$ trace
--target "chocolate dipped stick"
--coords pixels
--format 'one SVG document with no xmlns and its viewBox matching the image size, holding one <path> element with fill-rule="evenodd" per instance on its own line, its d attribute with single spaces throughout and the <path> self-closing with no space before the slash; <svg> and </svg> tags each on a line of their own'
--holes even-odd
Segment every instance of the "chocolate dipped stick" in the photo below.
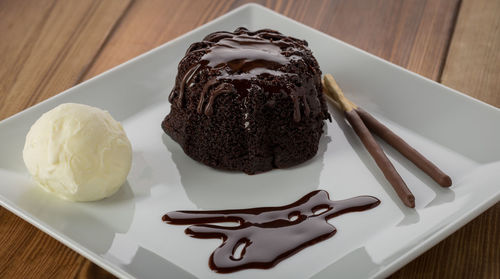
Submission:
<svg viewBox="0 0 500 279">
<path fill-rule="evenodd" d="M 437 166 L 426 158 L 397 135 L 370 114 L 360 107 L 356 105 L 344 96 L 343 97 L 356 111 L 361 118 L 363 122 L 371 132 L 376 134 L 417 166 L 434 180 L 442 187 L 450 187 L 452 184 L 452 179 Z M 340 109 L 342 109 L 341 105 L 336 101 L 330 93 L 326 90 L 325 95 L 327 99 Z M 341 90 L 336 82 L 332 88 L 335 90 Z M 327 88 L 323 79 L 322 84 L 325 89 Z"/>
<path fill-rule="evenodd" d="M 357 112 L 357 106 L 346 98 L 342 92 L 342 91 L 334 79 L 329 73 L 324 76 L 324 84 L 328 95 L 337 102 L 338 106 L 344 111 L 346 118 L 353 128 L 367 150 L 375 161 L 378 166 L 392 186 L 404 204 L 411 208 L 415 208 L 415 198 L 399 174 L 385 154 L 380 146 L 375 140 L 368 129 L 363 122 Z"/>
<path fill-rule="evenodd" d="M 407 143 L 400 137 L 393 132 L 387 127 L 381 123 L 370 114 L 358 106 L 356 111 L 370 131 L 376 134 L 412 162 L 440 185 L 444 187 L 449 187 L 453 184 L 451 178 L 447 175 L 434 164 Z"/>
</svg>

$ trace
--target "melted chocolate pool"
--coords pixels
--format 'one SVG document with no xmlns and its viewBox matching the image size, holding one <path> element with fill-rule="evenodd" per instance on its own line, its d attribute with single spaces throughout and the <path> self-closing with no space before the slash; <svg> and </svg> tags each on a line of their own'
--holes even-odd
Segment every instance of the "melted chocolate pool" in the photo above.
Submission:
<svg viewBox="0 0 500 279">
<path fill-rule="evenodd" d="M 186 234 L 196 238 L 220 238 L 224 241 L 211 255 L 209 261 L 209 267 L 213 270 L 220 273 L 227 273 L 250 268 L 257 268 L 264 269 L 271 268 L 284 259 L 307 247 L 331 237 L 336 233 L 336 228 L 327 222 L 329 219 L 345 213 L 368 210 L 377 206 L 380 202 L 377 198 L 369 196 L 361 196 L 339 201 L 331 201 L 327 192 L 323 190 L 317 190 L 306 195 L 294 203 L 279 207 L 267 207 L 244 209 L 205 211 L 176 211 L 167 213 L 162 219 L 170 224 L 183 225 L 194 224 L 185 230 Z M 228 227 L 208 224 L 206 223 L 236 222 L 240 225 L 233 227 Z"/>
</svg>

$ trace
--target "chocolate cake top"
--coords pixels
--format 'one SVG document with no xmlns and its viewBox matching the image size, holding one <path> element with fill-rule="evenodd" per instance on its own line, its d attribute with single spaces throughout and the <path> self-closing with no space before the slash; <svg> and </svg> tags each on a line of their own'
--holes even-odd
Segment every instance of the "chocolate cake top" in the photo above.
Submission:
<svg viewBox="0 0 500 279">
<path fill-rule="evenodd" d="M 300 121 L 301 117 L 300 107 L 303 107 L 304 115 L 308 117 L 311 112 L 311 105 L 305 95 L 317 96 L 320 74 L 319 67 L 305 41 L 286 36 L 274 30 L 264 29 L 253 32 L 241 27 L 232 32 L 221 31 L 209 34 L 201 41 L 191 45 L 179 65 L 178 88 L 174 88 L 169 97 L 170 102 L 182 108 L 187 88 L 191 86 L 196 75 L 203 71 L 209 72 L 210 79 L 206 80 L 200 95 L 197 109 L 198 113 L 212 114 L 215 98 L 219 95 L 225 93 L 236 93 L 240 97 L 245 97 L 252 85 L 257 83 L 267 93 L 286 93 L 291 97 L 294 103 L 294 121 Z M 302 75 L 294 80 L 300 80 L 300 84 L 286 83 L 276 84 L 256 81 L 259 80 L 279 77 L 287 79 L 297 75 L 299 71 Z M 318 106 L 319 102 L 315 101 L 313 106 Z M 186 67 L 182 67 L 185 64 L 191 64 Z M 304 66 L 298 69 L 296 65 Z M 181 68 L 186 69 L 181 74 Z"/>
</svg>

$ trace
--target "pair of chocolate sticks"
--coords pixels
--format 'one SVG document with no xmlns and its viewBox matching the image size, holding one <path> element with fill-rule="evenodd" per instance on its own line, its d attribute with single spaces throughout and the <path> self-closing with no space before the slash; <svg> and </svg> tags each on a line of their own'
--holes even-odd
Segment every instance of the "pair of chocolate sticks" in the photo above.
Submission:
<svg viewBox="0 0 500 279">
<path fill-rule="evenodd" d="M 377 135 L 403 155 L 443 187 L 448 187 L 452 185 L 452 181 L 450 177 L 408 144 L 401 138 L 367 112 L 346 98 L 338 85 L 332 75 L 326 74 L 323 79 L 324 92 L 328 100 L 334 104 L 344 112 L 346 118 L 386 178 L 390 183 L 404 204 L 411 208 L 415 208 L 415 197 L 408 188 L 406 184 L 374 138 L 371 132 Z"/>
</svg>

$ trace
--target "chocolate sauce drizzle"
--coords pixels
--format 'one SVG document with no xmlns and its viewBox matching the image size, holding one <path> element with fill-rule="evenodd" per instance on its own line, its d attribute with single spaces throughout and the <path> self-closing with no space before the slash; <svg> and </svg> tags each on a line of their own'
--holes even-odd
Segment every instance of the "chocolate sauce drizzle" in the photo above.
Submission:
<svg viewBox="0 0 500 279">
<path fill-rule="evenodd" d="M 200 42 L 192 44 L 186 53 L 185 59 L 197 53 L 204 53 L 197 63 L 189 68 L 184 74 L 180 82 L 178 90 L 173 89 L 169 96 L 169 101 L 179 107 L 183 106 L 186 91 L 193 83 L 197 74 L 204 70 L 217 70 L 221 74 L 208 80 L 203 87 L 197 107 L 197 112 L 208 116 L 213 114 L 213 105 L 217 96 L 224 93 L 236 93 L 241 97 L 246 96 L 252 84 L 251 80 L 263 75 L 272 75 L 277 76 L 294 74 L 281 71 L 286 65 L 294 61 L 303 60 L 306 42 L 291 37 L 285 36 L 275 30 L 265 29 L 251 32 L 241 27 L 232 32 L 221 31 L 210 34 Z M 311 111 L 307 90 L 316 90 L 314 86 L 310 87 L 305 86 L 294 88 L 279 88 L 271 87 L 262 89 L 270 93 L 287 93 L 292 99 L 294 106 L 294 121 L 299 122 L 301 118 L 301 103 L 304 110 L 304 116 L 308 117 Z M 308 64 L 313 73 L 317 73 L 315 68 Z M 314 92 L 313 97 L 318 93 Z M 319 103 L 314 105 L 319 107 Z"/>
<path fill-rule="evenodd" d="M 318 190 L 310 193 L 293 203 L 285 206 L 244 209 L 204 211 L 178 211 L 170 212 L 163 216 L 162 220 L 170 224 L 181 225 L 195 224 L 186 229 L 185 233 L 196 238 L 221 238 L 223 242 L 211 255 L 209 261 L 209 267 L 213 270 L 220 273 L 228 273 L 250 268 L 269 269 L 284 259 L 307 247 L 329 238 L 336 233 L 336 228 L 327 222 L 331 218 L 350 212 L 367 210 L 376 207 L 380 202 L 377 198 L 369 196 L 361 196 L 339 201 L 331 201 L 327 192 L 323 190 Z M 238 222 L 238 226 L 230 227 L 207 224 L 209 223 Z M 243 248 L 240 256 L 235 252 L 242 244 Z"/>
</svg>

